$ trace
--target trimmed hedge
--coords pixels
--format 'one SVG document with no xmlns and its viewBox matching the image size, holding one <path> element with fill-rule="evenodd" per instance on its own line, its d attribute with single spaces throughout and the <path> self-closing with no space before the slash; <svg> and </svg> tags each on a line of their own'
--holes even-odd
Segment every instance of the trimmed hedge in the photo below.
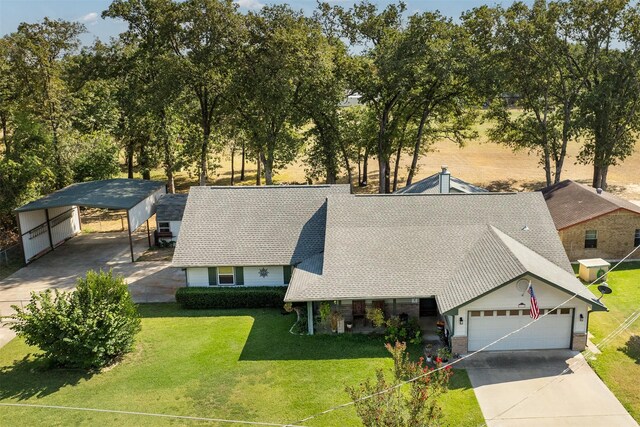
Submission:
<svg viewBox="0 0 640 427">
<path fill-rule="evenodd" d="M 179 288 L 176 292 L 176 300 L 183 308 L 192 309 L 233 308 L 262 308 L 267 307 L 278 308 L 282 308 L 287 287 L 189 287 Z"/>
</svg>

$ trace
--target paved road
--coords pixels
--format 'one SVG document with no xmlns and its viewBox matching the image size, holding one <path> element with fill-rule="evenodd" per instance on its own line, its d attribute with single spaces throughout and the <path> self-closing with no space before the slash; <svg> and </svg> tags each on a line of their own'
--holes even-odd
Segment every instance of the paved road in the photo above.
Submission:
<svg viewBox="0 0 640 427">
<path fill-rule="evenodd" d="M 571 426 L 610 427 L 621 427 L 638 425 L 586 362 L 581 354 L 567 350 L 553 350 L 549 351 L 525 351 L 481 353 L 464 361 L 462 367 L 466 368 L 484 416 L 489 427 Z M 569 366 L 572 369 L 562 376 L 556 376 Z"/>
<path fill-rule="evenodd" d="M 9 307 L 13 304 L 19 305 L 29 300 L 31 292 L 56 288 L 62 290 L 69 290 L 74 288 L 77 278 L 82 276 L 90 269 L 113 269 L 114 273 L 124 275 L 135 302 L 167 302 L 174 301 L 174 295 L 177 288 L 185 285 L 185 275 L 181 270 L 170 267 L 168 261 L 130 262 L 129 242 L 127 234 L 123 232 L 115 233 L 98 233 L 79 235 L 6 278 L 0 281 L 0 316 L 12 314 L 13 310 Z M 146 233 L 139 233 L 135 236 L 136 242 L 135 247 L 139 253 L 141 249 L 148 246 Z M 13 337 L 12 333 L 5 327 L 0 327 L 0 347 Z"/>
</svg>

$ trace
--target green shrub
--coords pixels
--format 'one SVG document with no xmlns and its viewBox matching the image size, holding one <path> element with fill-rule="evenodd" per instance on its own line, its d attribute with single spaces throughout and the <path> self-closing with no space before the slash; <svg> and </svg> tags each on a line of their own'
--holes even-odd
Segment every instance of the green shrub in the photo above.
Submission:
<svg viewBox="0 0 640 427">
<path fill-rule="evenodd" d="M 388 343 L 399 342 L 418 344 L 422 343 L 422 333 L 417 319 L 413 318 L 406 322 L 401 321 L 398 316 L 392 316 L 385 322 L 387 327 L 385 334 L 385 339 Z"/>
<path fill-rule="evenodd" d="M 78 279 L 76 290 L 72 292 L 48 291 L 32 294 L 31 302 L 23 308 L 15 307 L 14 323 L 11 328 L 30 345 L 37 346 L 52 363 L 59 366 L 78 368 L 97 368 L 106 366 L 132 349 L 135 335 L 140 329 L 140 318 L 123 277 L 119 276 L 114 277 L 112 273 L 88 271 L 85 278 Z"/>
<path fill-rule="evenodd" d="M 183 308 L 194 309 L 229 308 L 261 308 L 265 307 L 280 308 L 283 306 L 283 302 L 287 287 L 185 287 L 177 289 L 176 296 L 176 300 Z"/>
</svg>

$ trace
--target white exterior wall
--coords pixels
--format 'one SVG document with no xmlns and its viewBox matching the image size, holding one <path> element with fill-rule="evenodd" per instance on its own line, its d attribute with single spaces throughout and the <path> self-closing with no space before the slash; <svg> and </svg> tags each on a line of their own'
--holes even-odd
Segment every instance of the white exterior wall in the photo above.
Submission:
<svg viewBox="0 0 640 427">
<path fill-rule="evenodd" d="M 47 230 L 46 229 L 46 218 L 44 210 L 38 210 L 34 211 L 20 212 L 18 214 L 20 225 L 21 233 L 27 233 L 22 235 L 22 239 L 24 250 L 25 263 L 27 262 L 40 253 L 50 248 L 50 244 Z M 28 233 L 28 231 L 43 224 L 45 224 L 44 230 L 37 235 Z"/>
<path fill-rule="evenodd" d="M 204 267 L 205 268 L 199 267 L 186 268 L 187 280 L 187 286 L 202 287 L 204 286 L 207 287 L 209 286 L 208 272 L 208 268 Z"/>
<path fill-rule="evenodd" d="M 284 271 L 283 266 L 266 266 L 262 267 L 243 267 L 244 286 L 284 286 Z M 186 269 L 187 273 L 187 286 L 209 286 L 208 267 L 190 267 Z M 267 277 L 263 278 L 259 276 L 259 270 L 266 267 L 269 273 Z"/>
<path fill-rule="evenodd" d="M 516 287 L 516 282 L 513 282 L 458 309 L 458 314 L 454 316 L 455 331 L 454 336 L 467 336 L 467 328 L 469 320 L 468 312 L 471 310 L 489 310 L 512 309 L 530 310 L 530 297 L 527 291 L 523 294 Z M 540 309 L 550 309 L 555 307 L 569 298 L 571 294 L 546 284 L 534 278 L 530 278 L 532 283 L 538 304 Z M 574 298 L 561 308 L 574 308 L 573 333 L 586 333 L 588 312 L 591 306 L 578 298 Z M 463 325 L 459 324 L 459 317 L 463 317 Z M 518 307 L 519 303 L 524 303 L 526 307 Z M 582 323 L 579 318 L 580 314 L 584 315 Z"/>
<path fill-rule="evenodd" d="M 282 266 L 266 266 L 262 267 L 244 267 L 244 286 L 280 286 L 284 285 L 284 271 Z M 268 276 L 264 278 L 259 276 L 259 270 L 265 267 L 268 271 Z"/>
<path fill-rule="evenodd" d="M 157 200 L 166 193 L 166 189 L 163 187 L 158 190 L 139 203 L 128 211 L 130 231 L 134 231 L 155 213 Z"/>
<path fill-rule="evenodd" d="M 71 216 L 58 223 L 57 225 L 53 226 L 51 230 L 54 247 L 62 243 L 66 240 L 74 236 L 80 232 L 79 208 L 75 206 L 66 206 L 68 207 L 55 208 L 49 209 L 49 217 L 52 222 L 57 222 L 55 218 L 59 215 L 64 214 L 71 209 Z"/>
<path fill-rule="evenodd" d="M 159 230 L 159 223 L 162 222 L 168 222 L 173 237 L 170 239 L 166 237 L 162 237 L 158 240 L 170 241 L 174 241 L 177 242 L 177 241 L 179 234 L 181 225 L 181 221 L 158 221 L 156 218 L 156 229 Z"/>
<path fill-rule="evenodd" d="M 24 250 L 25 262 L 28 262 L 36 256 L 46 251 L 50 250 L 49 231 L 47 225 L 45 209 L 33 211 L 21 212 L 18 213 L 20 223 L 21 233 L 27 233 L 22 235 L 22 239 Z M 80 232 L 80 226 L 79 211 L 76 206 L 67 206 L 49 209 L 49 220 L 55 222 L 57 216 L 71 210 L 71 217 L 66 219 L 54 226 L 51 223 L 51 235 L 54 247 Z M 42 226 L 30 234 L 29 231 L 41 226 Z"/>
</svg>

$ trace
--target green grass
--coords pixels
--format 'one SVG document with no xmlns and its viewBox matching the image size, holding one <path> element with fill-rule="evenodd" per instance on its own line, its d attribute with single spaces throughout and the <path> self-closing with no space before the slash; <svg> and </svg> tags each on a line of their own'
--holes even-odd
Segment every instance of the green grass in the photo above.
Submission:
<svg viewBox="0 0 640 427">
<path fill-rule="evenodd" d="M 380 338 L 360 335 L 322 336 L 295 336 L 288 333 L 294 316 L 282 316 L 278 310 L 229 310 L 185 311 L 172 304 L 141 305 L 143 327 L 134 352 L 113 368 L 95 375 L 69 370 L 46 370 L 44 363 L 33 357 L 35 350 L 17 338 L 0 350 L 0 401 L 84 407 L 261 421 L 290 422 L 349 400 L 343 388 L 373 377 L 376 368 L 390 368 L 391 362 Z M 0 407 L 0 425 L 198 425 L 203 423 L 192 421 L 47 409 Z M 484 421 L 465 371 L 455 371 L 449 390 L 441 399 L 446 426 L 477 426 Z M 309 421 L 308 426 L 360 425 L 352 407 Z"/>
<path fill-rule="evenodd" d="M 596 372 L 629 412 L 636 421 L 640 422 L 640 319 L 632 324 L 630 328 L 620 334 L 610 343 L 602 348 L 602 353 L 590 363 Z M 607 282 L 612 287 L 613 293 L 605 296 L 603 300 L 609 309 L 609 312 L 596 312 L 591 314 L 589 328 L 593 336 L 593 340 L 596 345 L 635 311 L 640 309 L 640 262 L 624 263 L 608 275 Z"/>
</svg>

